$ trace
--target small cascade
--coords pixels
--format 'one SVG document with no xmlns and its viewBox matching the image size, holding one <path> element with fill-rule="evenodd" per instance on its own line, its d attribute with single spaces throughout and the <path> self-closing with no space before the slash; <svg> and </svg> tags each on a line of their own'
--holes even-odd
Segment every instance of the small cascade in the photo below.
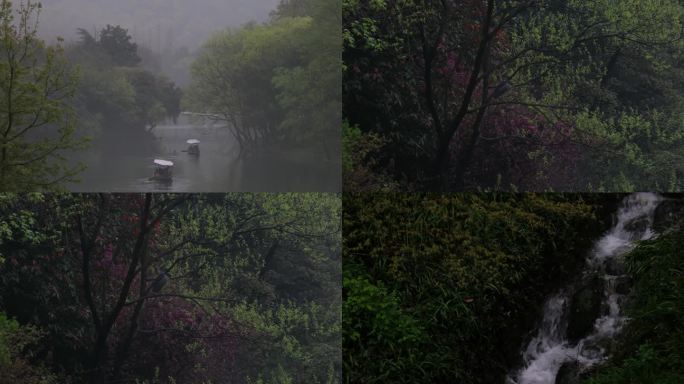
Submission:
<svg viewBox="0 0 684 384">
<path fill-rule="evenodd" d="M 626 197 L 619 208 L 615 224 L 604 236 L 597 241 L 587 258 L 580 284 L 576 283 L 564 288 L 548 299 L 544 306 L 543 317 L 536 334 L 522 352 L 524 366 L 508 375 L 507 384 L 555 384 L 562 367 L 570 366 L 579 373 L 605 361 L 607 357 L 605 346 L 623 327 L 629 319 L 622 314 L 622 305 L 629 290 L 630 281 L 624 270 L 623 256 L 634 248 L 638 241 L 652 238 L 654 234 L 652 228 L 654 212 L 661 200 L 660 195 L 649 193 L 636 193 Z M 575 337 L 577 327 L 572 327 L 571 307 L 577 298 L 596 291 L 600 297 L 596 297 L 595 307 L 599 309 L 591 327 L 579 337 Z"/>
</svg>

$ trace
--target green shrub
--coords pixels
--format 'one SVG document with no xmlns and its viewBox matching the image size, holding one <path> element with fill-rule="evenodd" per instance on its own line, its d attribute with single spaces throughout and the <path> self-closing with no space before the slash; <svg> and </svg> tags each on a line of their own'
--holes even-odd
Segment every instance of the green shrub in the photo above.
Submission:
<svg viewBox="0 0 684 384">
<path fill-rule="evenodd" d="M 344 122 L 342 128 L 342 164 L 343 170 L 344 190 L 349 191 L 374 190 L 375 191 L 388 191 L 400 189 L 396 182 L 392 181 L 390 177 L 380 170 L 377 161 L 374 157 L 379 150 L 385 145 L 385 140 L 377 134 L 365 134 L 356 126 L 352 126 Z"/>
<path fill-rule="evenodd" d="M 576 196 L 550 195 L 469 194 L 465 195 L 401 194 L 345 195 L 344 229 L 344 278 L 343 345 L 346 382 L 390 382 L 397 383 L 442 382 L 477 383 L 503 382 L 507 370 L 517 356 L 523 337 L 532 327 L 538 315 L 530 309 L 540 307 L 546 294 L 555 288 L 559 279 L 569 275 L 581 265 L 590 241 L 601 232 L 591 206 Z"/>
<path fill-rule="evenodd" d="M 33 362 L 34 358 L 33 351 L 40 341 L 42 334 L 38 329 L 32 326 L 23 326 L 13 319 L 8 319 L 4 313 L 0 313 L 0 384 L 48 384 L 57 383 L 55 376 L 42 366 Z"/>
<path fill-rule="evenodd" d="M 354 268 L 350 265 L 346 265 L 343 286 L 346 298 L 343 307 L 343 329 L 348 330 L 344 337 L 344 351 L 348 354 L 345 366 L 346 370 L 352 369 L 369 361 L 377 361 L 372 375 L 366 375 L 380 381 L 396 375 L 400 375 L 403 370 L 408 369 L 416 363 L 412 358 L 424 337 L 419 322 L 412 318 L 410 314 L 402 309 L 396 294 L 388 291 L 381 282 L 375 284 L 358 272 L 351 272 Z"/>
</svg>

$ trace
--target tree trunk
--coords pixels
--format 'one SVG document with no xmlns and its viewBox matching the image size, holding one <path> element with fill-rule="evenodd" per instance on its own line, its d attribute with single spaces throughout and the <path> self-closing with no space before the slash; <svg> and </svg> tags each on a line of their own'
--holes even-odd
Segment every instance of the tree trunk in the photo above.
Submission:
<svg viewBox="0 0 684 384">
<path fill-rule="evenodd" d="M 123 341 L 119 346 L 116 354 L 112 376 L 115 382 L 119 382 L 122 374 L 121 370 L 126 359 L 129 350 L 138 328 L 138 320 L 142 311 L 145 302 L 144 297 L 148 294 L 146 282 L 147 280 L 147 270 L 149 266 L 147 255 L 146 246 L 143 251 L 140 264 L 141 266 L 139 277 L 140 281 L 140 287 L 138 301 L 135 306 L 134 311 L 131 317 L 128 331 Z"/>
<path fill-rule="evenodd" d="M 478 85 L 480 82 L 479 77 L 484 67 L 487 58 L 489 43 L 494 36 L 490 30 L 493 21 L 494 13 L 494 0 L 487 1 L 487 12 L 481 29 L 482 35 L 480 43 L 472 68 L 469 81 L 458 111 L 451 122 L 439 137 L 438 148 L 433 169 L 433 174 L 430 180 L 434 190 L 440 191 L 444 191 L 448 189 L 448 182 L 449 152 L 452 140 L 461 127 L 468 113 L 471 102 Z M 472 152 L 471 144 L 468 143 L 465 148 Z M 461 167 L 465 170 L 465 165 L 460 164 Z M 488 92 L 484 88 L 482 92 Z"/>
<path fill-rule="evenodd" d="M 96 342 L 92 352 L 92 360 L 89 366 L 90 370 L 90 384 L 106 384 L 106 377 L 105 364 L 108 352 L 107 347 L 107 341 L 109 330 L 98 333 Z"/>
<path fill-rule="evenodd" d="M 449 149 L 451 145 L 450 140 L 444 140 L 443 144 L 441 144 L 438 150 L 431 177 L 432 190 L 437 191 L 446 191 L 448 188 L 448 172 L 450 157 Z"/>
</svg>

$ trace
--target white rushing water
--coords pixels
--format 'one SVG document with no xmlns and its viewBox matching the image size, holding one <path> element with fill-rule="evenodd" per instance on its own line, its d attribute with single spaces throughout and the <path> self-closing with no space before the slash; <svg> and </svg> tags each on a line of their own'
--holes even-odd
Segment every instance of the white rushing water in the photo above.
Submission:
<svg viewBox="0 0 684 384">
<path fill-rule="evenodd" d="M 566 338 L 569 306 L 572 295 L 571 287 L 562 290 L 548 299 L 543 309 L 543 318 L 535 336 L 523 351 L 524 367 L 510 374 L 506 382 L 514 384 L 555 384 L 561 366 L 568 362 L 576 363 L 581 371 L 601 363 L 606 359 L 606 353 L 600 342 L 609 339 L 619 332 L 628 320 L 621 312 L 621 306 L 624 296 L 616 291 L 616 284 L 622 273 L 613 266 L 621 264 L 621 257 L 635 247 L 637 241 L 649 239 L 654 236 L 652 225 L 654 212 L 661 199 L 658 195 L 649 193 L 635 193 L 624 199 L 618 212 L 616 223 L 594 246 L 587 259 L 585 273 L 598 273 L 604 277 L 604 296 L 602 300 L 602 314 L 594 323 L 593 331 L 574 345 Z"/>
</svg>

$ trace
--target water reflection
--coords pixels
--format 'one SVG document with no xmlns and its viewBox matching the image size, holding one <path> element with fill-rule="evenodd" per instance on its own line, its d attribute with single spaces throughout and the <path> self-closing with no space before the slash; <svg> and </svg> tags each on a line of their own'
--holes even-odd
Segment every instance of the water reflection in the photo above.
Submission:
<svg viewBox="0 0 684 384">
<path fill-rule="evenodd" d="M 81 181 L 67 187 L 74 192 L 217 192 L 240 191 L 338 191 L 340 187 L 340 167 L 324 160 L 324 154 L 318 155 L 318 161 L 300 156 L 285 156 L 272 153 L 247 158 L 239 155 L 239 148 L 226 128 L 186 124 L 174 125 L 161 125 L 155 128 L 151 134 L 133 133 L 129 131 L 108 131 L 102 134 L 91 147 L 80 158 L 88 167 L 80 176 Z M 173 181 L 161 182 L 149 179 L 154 173 L 154 158 L 173 161 Z M 188 153 L 187 139 L 199 139 L 201 155 L 193 155 Z"/>
</svg>

